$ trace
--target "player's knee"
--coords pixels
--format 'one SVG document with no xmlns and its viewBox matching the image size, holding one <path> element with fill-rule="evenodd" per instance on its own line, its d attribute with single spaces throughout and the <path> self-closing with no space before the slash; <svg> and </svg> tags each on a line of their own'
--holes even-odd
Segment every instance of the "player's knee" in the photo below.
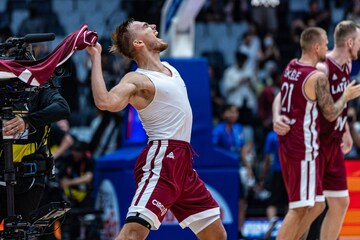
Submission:
<svg viewBox="0 0 360 240">
<path fill-rule="evenodd" d="M 225 240 L 227 239 L 227 235 L 224 227 L 219 217 L 220 216 L 213 216 L 208 218 L 199 220 L 190 224 L 189 227 L 197 236 L 200 240 Z"/>
<path fill-rule="evenodd" d="M 147 236 L 150 230 L 151 226 L 149 222 L 144 219 L 137 216 L 130 216 L 132 217 L 127 217 L 127 218 L 124 225 L 119 234 L 116 238 L 115 240 L 144 240 Z"/>
<path fill-rule="evenodd" d="M 333 198 L 332 200 L 328 201 L 329 203 L 329 209 L 332 210 L 342 211 L 346 211 L 349 205 L 350 201 L 349 197 L 344 197 L 340 198 Z"/>
<path fill-rule="evenodd" d="M 197 237 L 201 240 L 227 240 L 227 234 L 225 230 L 220 230 L 222 231 L 218 231 L 205 234 L 202 233 L 197 235 Z"/>
<path fill-rule="evenodd" d="M 316 202 L 316 203 L 313 208 L 314 208 L 314 210 L 315 214 L 319 215 L 324 211 L 326 206 L 325 203 L 326 202 Z"/>
<path fill-rule="evenodd" d="M 301 208 L 297 208 L 291 209 L 289 210 L 289 214 L 291 214 L 291 213 L 298 216 L 299 218 L 303 218 L 308 212 L 309 211 L 307 207 L 299 207 Z"/>
</svg>

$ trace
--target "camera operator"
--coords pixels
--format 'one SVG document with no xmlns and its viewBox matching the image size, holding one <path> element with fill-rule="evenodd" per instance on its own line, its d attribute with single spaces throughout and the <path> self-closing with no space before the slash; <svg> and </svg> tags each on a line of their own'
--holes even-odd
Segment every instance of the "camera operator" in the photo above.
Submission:
<svg viewBox="0 0 360 240">
<path fill-rule="evenodd" d="M 30 93 L 26 102 L 15 102 L 12 107 L 14 115 L 14 118 L 2 121 L 2 139 L 12 137 L 13 145 L 13 161 L 16 174 L 16 183 L 14 189 L 14 194 L 15 214 L 25 216 L 38 208 L 45 186 L 46 177 L 51 171 L 53 162 L 51 154 L 47 145 L 47 140 L 50 129 L 50 124 L 62 119 L 68 118 L 70 114 L 69 106 L 52 82 L 52 80 L 48 80 L 39 90 Z M 4 174 L 4 152 L 2 144 L 3 140 L 1 140 L 0 145 L 0 222 L 7 217 L 7 198 Z M 35 59 L 30 48 L 26 55 L 26 59 Z M 36 171 L 32 168 L 28 168 L 29 164 L 35 167 Z M 0 109 L 0 116 L 2 113 L 2 109 Z"/>
</svg>

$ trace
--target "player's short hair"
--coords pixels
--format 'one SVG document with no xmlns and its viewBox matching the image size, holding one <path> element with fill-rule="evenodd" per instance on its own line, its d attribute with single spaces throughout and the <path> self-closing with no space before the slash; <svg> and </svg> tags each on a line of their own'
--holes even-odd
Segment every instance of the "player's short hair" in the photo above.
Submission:
<svg viewBox="0 0 360 240">
<path fill-rule="evenodd" d="M 302 50 L 306 52 L 310 50 L 314 43 L 320 43 L 324 40 L 324 36 L 326 36 L 326 32 L 324 29 L 317 27 L 309 27 L 304 30 L 303 31 L 300 36 L 300 45 Z"/>
<path fill-rule="evenodd" d="M 335 46 L 336 46 L 340 47 L 344 45 L 346 40 L 349 38 L 355 39 L 357 29 L 359 29 L 359 25 L 358 25 L 354 22 L 350 20 L 345 20 L 338 23 L 335 28 L 334 35 L 334 40 Z"/>
<path fill-rule="evenodd" d="M 129 18 L 124 21 L 119 25 L 116 28 L 114 32 L 113 31 L 111 35 L 112 41 L 112 45 L 110 49 L 110 52 L 116 52 L 120 53 L 129 58 L 132 59 L 134 58 L 134 50 L 132 46 L 133 37 L 132 33 L 128 29 L 130 25 L 134 22 L 134 18 Z"/>
</svg>

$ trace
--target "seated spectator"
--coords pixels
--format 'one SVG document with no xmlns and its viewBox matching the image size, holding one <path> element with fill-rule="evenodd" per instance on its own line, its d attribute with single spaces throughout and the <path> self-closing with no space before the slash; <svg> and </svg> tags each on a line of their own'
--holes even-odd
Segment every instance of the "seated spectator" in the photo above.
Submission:
<svg viewBox="0 0 360 240">
<path fill-rule="evenodd" d="M 88 144 L 79 141 L 76 141 L 73 146 L 70 154 L 62 159 L 62 165 L 59 176 L 60 185 L 67 199 L 71 204 L 71 210 L 65 219 L 65 222 L 62 229 L 62 239 L 66 239 L 70 240 L 79 238 L 80 233 L 80 225 L 78 215 L 73 213 L 77 210 L 85 210 L 93 208 L 93 199 L 91 194 L 93 187 L 93 180 L 94 162 L 91 156 L 88 155 Z"/>
<path fill-rule="evenodd" d="M 68 120 L 60 120 L 53 124 L 52 123 L 51 130 L 49 136 L 49 145 L 53 156 L 55 160 L 60 157 L 65 155 L 66 151 L 70 149 L 74 142 L 74 139 L 69 132 L 70 128 Z"/>
</svg>

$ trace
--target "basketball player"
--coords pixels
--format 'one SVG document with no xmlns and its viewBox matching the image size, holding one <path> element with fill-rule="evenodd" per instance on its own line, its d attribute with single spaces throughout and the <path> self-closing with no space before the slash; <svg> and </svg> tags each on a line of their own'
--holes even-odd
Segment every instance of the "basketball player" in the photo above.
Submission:
<svg viewBox="0 0 360 240">
<path fill-rule="evenodd" d="M 178 71 L 168 63 L 160 61 L 160 52 L 166 49 L 169 45 L 161 39 L 157 38 L 158 32 L 155 25 L 128 19 L 118 26 L 112 34 L 113 43 L 111 51 L 120 53 L 136 61 L 138 68 L 135 72 L 128 72 L 118 84 L 109 91 L 106 88 L 101 69 L 101 46 L 97 42 L 96 46 L 87 48 L 92 60 L 91 82 L 95 104 L 100 109 L 114 112 L 122 110 L 129 104 L 136 108 L 149 138 L 149 143 L 138 157 L 135 168 L 136 191 L 127 215 L 126 222 L 116 239 L 120 240 L 131 239 L 142 240 L 148 236 L 150 229 L 158 229 L 167 211 L 171 210 L 179 222 L 182 228 L 189 227 L 200 240 L 226 240 L 226 233 L 221 221 L 219 207 L 197 174 L 192 167 L 192 150 L 190 143 L 192 124 L 192 112 L 187 95 L 186 87 Z"/>
<path fill-rule="evenodd" d="M 306 216 L 310 208 L 316 205 L 316 208 L 321 210 L 316 214 L 320 214 L 324 207 L 324 199 L 315 202 L 317 189 L 321 186 L 319 181 L 320 177 L 317 165 L 319 150 L 319 128 L 318 107 L 326 119 L 330 121 L 334 121 L 342 111 L 347 101 L 359 96 L 360 85 L 354 87 L 355 81 L 348 85 L 338 100 L 334 103 L 329 90 L 329 83 L 325 74 L 315 68 L 318 62 L 325 61 L 328 41 L 326 33 L 322 28 L 312 27 L 304 30 L 301 35 L 300 42 L 302 53 L 300 59 L 293 60 L 288 64 L 283 73 L 281 81 L 281 114 L 287 117 L 291 126 L 286 135 L 279 137 L 279 149 L 280 159 L 283 170 L 283 176 L 287 191 L 289 200 L 289 210 L 280 228 L 277 239 L 282 240 L 288 240 L 297 239 L 300 224 Z"/>
<path fill-rule="evenodd" d="M 328 209 L 323 222 L 320 233 L 320 239 L 333 240 L 338 238 L 341 228 L 349 203 L 349 197 L 347 185 L 344 155 L 350 151 L 352 146 L 352 139 L 350 135 L 347 120 L 347 106 L 346 104 L 341 113 L 335 121 L 328 121 L 324 116 L 320 115 L 320 148 L 319 163 L 323 192 L 328 204 Z M 334 33 L 334 49 L 327 54 L 327 59 L 323 62 L 318 64 L 317 68 L 326 74 L 329 83 L 331 95 L 334 101 L 341 97 L 346 85 L 350 83 L 351 61 L 357 59 L 360 48 L 360 28 L 354 22 L 346 20 L 337 24 Z M 273 118 L 281 121 L 274 121 L 274 129 L 280 133 L 286 133 L 289 128 L 285 122 L 275 116 L 279 111 L 275 110 Z M 312 210 L 304 221 L 311 222 L 316 218 L 317 214 Z M 301 227 L 305 229 L 303 225 L 308 225 L 304 222 Z M 318 192 L 317 195 L 322 195 L 322 192 Z"/>
</svg>

